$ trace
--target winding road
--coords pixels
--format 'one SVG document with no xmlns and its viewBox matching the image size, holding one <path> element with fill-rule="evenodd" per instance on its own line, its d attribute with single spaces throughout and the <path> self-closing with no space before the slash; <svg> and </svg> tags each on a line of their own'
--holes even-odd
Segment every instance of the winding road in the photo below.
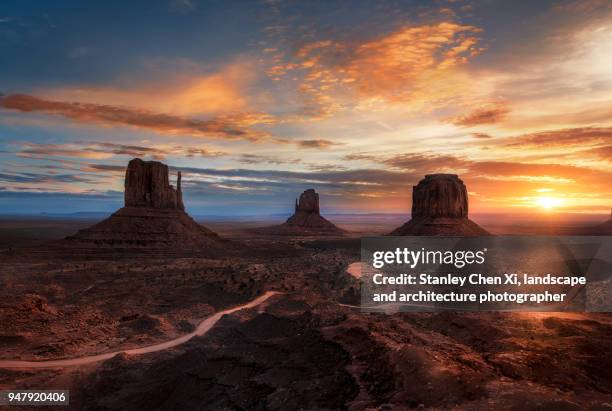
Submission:
<svg viewBox="0 0 612 411">
<path fill-rule="evenodd" d="M 243 309 L 252 308 L 259 305 L 274 295 L 279 294 L 279 292 L 273 291 L 269 291 L 251 301 L 242 305 L 218 312 L 202 321 L 197 327 L 195 331 L 177 338 L 162 343 L 131 349 L 111 352 L 97 355 L 68 359 L 33 361 L 9 360 L 0 360 L 0 368 L 48 368 L 77 366 L 84 365 L 106 360 L 112 358 L 117 355 L 123 353 L 130 355 L 137 355 L 156 352 L 168 349 L 185 343 L 195 336 L 201 336 L 206 334 L 223 316 Z"/>
</svg>

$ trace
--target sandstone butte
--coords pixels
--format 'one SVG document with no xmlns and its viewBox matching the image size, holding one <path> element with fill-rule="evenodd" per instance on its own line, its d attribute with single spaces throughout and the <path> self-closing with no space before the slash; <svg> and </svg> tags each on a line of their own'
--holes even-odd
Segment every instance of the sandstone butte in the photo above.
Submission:
<svg viewBox="0 0 612 411">
<path fill-rule="evenodd" d="M 336 226 L 320 214 L 319 194 L 313 189 L 306 189 L 296 201 L 294 214 L 286 220 L 286 222 L 280 225 L 258 229 L 255 231 L 266 234 L 279 235 L 302 236 L 318 235 L 329 236 L 341 236 L 346 232 Z"/>
<path fill-rule="evenodd" d="M 194 221 L 184 210 L 183 198 L 181 186 L 181 172 L 178 173 L 176 189 L 169 182 L 169 170 L 167 165 L 156 161 L 146 161 L 136 158 L 130 161 L 126 170 L 124 199 L 125 205 L 106 219 L 61 241 L 59 245 L 80 249 L 102 249 L 122 251 L 135 250 L 167 250 L 206 253 L 213 253 L 227 247 L 228 242 L 212 231 Z"/>
<path fill-rule="evenodd" d="M 412 203 L 412 218 L 405 224 L 392 231 L 389 235 L 398 236 L 477 236 L 490 235 L 487 231 L 468 218 L 468 198 L 466 186 L 456 174 L 432 174 L 426 176 L 413 188 Z"/>
</svg>

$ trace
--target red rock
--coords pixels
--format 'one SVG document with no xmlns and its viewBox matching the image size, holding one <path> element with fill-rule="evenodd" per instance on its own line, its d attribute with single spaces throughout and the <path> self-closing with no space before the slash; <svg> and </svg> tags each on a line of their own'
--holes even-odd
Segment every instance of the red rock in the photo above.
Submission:
<svg viewBox="0 0 612 411">
<path fill-rule="evenodd" d="M 412 218 L 425 217 L 468 218 L 468 208 L 467 191 L 463 181 L 459 179 L 457 175 L 451 174 L 435 174 L 427 175 L 413 189 Z"/>
<path fill-rule="evenodd" d="M 214 254 L 226 250 L 229 243 L 212 231 L 193 220 L 184 210 L 181 186 L 181 172 L 178 173 L 176 190 L 169 183 L 169 170 L 167 165 L 156 161 L 143 161 L 139 159 L 134 159 L 129 162 L 125 177 L 125 206 L 106 219 L 65 239 L 61 244 L 72 248 L 100 250 L 101 249 L 122 251 L 133 250 L 169 250 L 175 252 L 193 252 Z"/>
<path fill-rule="evenodd" d="M 313 213 L 320 214 L 319 203 L 319 197 L 314 189 L 308 189 L 302 193 L 299 198 L 299 203 L 296 198 L 295 212 L 302 212 Z"/>
<path fill-rule="evenodd" d="M 319 196 L 314 189 L 308 189 L 301 194 L 298 201 L 296 198 L 295 209 L 295 213 L 282 224 L 277 226 L 267 227 L 255 231 L 266 234 L 281 235 L 310 236 L 325 235 L 342 235 L 346 232 L 339 228 L 329 221 L 320 215 Z"/>
<path fill-rule="evenodd" d="M 144 161 L 138 158 L 129 161 L 125 176 L 125 190 L 124 195 L 126 207 L 148 207 L 162 209 L 176 209 L 185 210 L 182 203 L 181 182 L 181 176 L 180 172 L 178 173 L 177 184 L 177 190 L 169 183 L 169 171 L 168 166 L 160 162 L 154 161 Z"/>
<path fill-rule="evenodd" d="M 406 235 L 421 236 L 472 236 L 489 235 L 488 232 L 468 218 L 468 199 L 466 186 L 455 174 L 434 174 L 425 176 L 413 189 L 412 219 L 402 226 L 392 231 L 390 235 L 402 236 Z"/>
</svg>

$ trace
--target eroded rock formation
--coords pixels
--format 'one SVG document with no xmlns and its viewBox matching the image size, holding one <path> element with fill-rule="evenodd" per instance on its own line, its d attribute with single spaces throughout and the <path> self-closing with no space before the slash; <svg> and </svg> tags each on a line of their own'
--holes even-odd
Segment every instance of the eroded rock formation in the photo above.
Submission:
<svg viewBox="0 0 612 411">
<path fill-rule="evenodd" d="M 315 213 L 320 214 L 319 203 L 319 196 L 314 189 L 308 189 L 302 193 L 299 198 L 299 202 L 296 198 L 295 209 L 295 213 L 300 212 Z"/>
<path fill-rule="evenodd" d="M 177 209 L 184 210 L 184 206 L 182 201 L 181 184 L 181 174 L 179 170 L 177 180 L 177 190 L 169 182 L 169 170 L 167 165 L 157 161 L 144 161 L 138 158 L 129 161 L 125 176 L 125 187 L 124 198 L 126 207 L 149 207 L 159 209 Z"/>
<path fill-rule="evenodd" d="M 467 218 L 468 214 L 468 209 L 467 190 L 462 180 L 459 179 L 457 175 L 449 174 L 436 174 L 432 175 L 428 175 L 415 186 L 413 188 L 412 218 L 428 217 L 433 218 L 439 217 L 458 218 Z"/>
<path fill-rule="evenodd" d="M 433 174 L 425 176 L 413 189 L 412 219 L 402 226 L 394 230 L 390 235 L 441 236 L 469 236 L 488 235 L 489 233 L 468 218 L 468 199 L 466 186 L 458 176 L 453 174 Z"/>
<path fill-rule="evenodd" d="M 164 250 L 209 253 L 221 251 L 225 246 L 225 241 L 212 231 L 195 222 L 184 210 L 181 186 L 181 173 L 177 177 L 177 189 L 169 184 L 169 170 L 167 165 L 156 161 L 146 161 L 136 158 L 129 162 L 125 176 L 125 206 L 106 219 L 65 239 L 62 244 L 78 248 L 129 250 Z"/>
<path fill-rule="evenodd" d="M 261 233 L 281 235 L 294 235 L 298 236 L 305 235 L 343 235 L 345 232 L 320 215 L 319 196 L 314 189 L 308 189 L 302 193 L 295 203 L 295 211 L 293 215 L 286 220 L 286 222 L 280 225 L 256 230 Z"/>
</svg>

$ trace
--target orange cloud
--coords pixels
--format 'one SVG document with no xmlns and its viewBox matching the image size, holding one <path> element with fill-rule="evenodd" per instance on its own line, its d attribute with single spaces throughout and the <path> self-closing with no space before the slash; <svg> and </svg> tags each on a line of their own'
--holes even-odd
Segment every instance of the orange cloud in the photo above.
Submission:
<svg viewBox="0 0 612 411">
<path fill-rule="evenodd" d="M 38 112 L 66 117 L 74 121 L 95 123 L 106 125 L 116 125 L 129 126 L 152 130 L 162 134 L 177 135 L 181 134 L 205 138 L 215 138 L 237 140 L 259 141 L 272 137 L 269 133 L 253 130 L 245 127 L 253 123 L 253 117 L 249 115 L 226 116 L 203 120 L 193 119 L 180 116 L 151 112 L 146 110 L 97 104 L 47 100 L 25 94 L 15 94 L 0 97 L 0 107 L 25 112 Z"/>
<path fill-rule="evenodd" d="M 75 157 L 87 159 L 107 159 L 115 155 L 109 150 L 104 150 L 97 147 L 81 147 L 71 144 L 64 145 L 56 144 L 45 144 L 25 143 L 17 154 L 19 157 L 30 158 L 57 157 Z M 141 155 L 148 149 L 132 147 L 129 151 L 132 153 L 137 152 Z M 127 151 L 127 145 L 126 148 L 122 149 L 122 151 Z"/>
<path fill-rule="evenodd" d="M 474 132 L 476 133 L 472 133 L 472 135 L 474 138 L 483 139 L 487 139 L 492 138 L 492 136 L 486 133 L 478 132 Z"/>
<path fill-rule="evenodd" d="M 550 177 L 561 180 L 573 181 L 578 178 L 590 178 L 597 180 L 605 174 L 610 174 L 600 170 L 596 170 L 568 165 L 556 164 L 524 163 L 503 161 L 482 161 L 480 162 L 472 162 L 470 166 L 470 173 L 488 177 L 500 176 L 511 177 L 527 176 L 532 177 Z"/>
<path fill-rule="evenodd" d="M 333 146 L 340 145 L 340 143 L 333 142 L 329 140 L 319 139 L 315 139 L 311 140 L 300 140 L 296 142 L 300 147 L 305 148 L 327 148 Z"/>
<path fill-rule="evenodd" d="M 274 80 L 287 76 L 301 75 L 300 91 L 305 95 L 311 111 L 318 112 L 312 107 L 320 107 L 318 114 L 326 116 L 348 105 L 355 105 L 363 101 L 400 102 L 423 100 L 431 102 L 453 93 L 450 74 L 454 68 L 463 64 L 482 51 L 477 35 L 481 30 L 473 26 L 456 24 L 451 22 L 443 22 L 436 24 L 406 26 L 390 34 L 357 44 L 346 42 L 322 40 L 304 44 L 287 60 L 282 61 L 282 54 L 276 57 L 276 64 L 267 72 Z M 440 87 L 441 82 L 446 82 L 445 87 Z"/>
<path fill-rule="evenodd" d="M 477 125 L 498 123 L 504 119 L 510 110 L 504 104 L 495 104 L 497 105 L 492 105 L 481 107 L 467 114 L 449 119 L 448 121 L 455 125 L 465 127 L 472 127 Z"/>
<path fill-rule="evenodd" d="M 365 153 L 355 153 L 344 156 L 344 159 L 350 161 L 368 161 L 387 165 L 395 169 L 399 169 L 405 171 L 412 171 L 424 174 L 446 171 L 451 171 L 458 172 L 465 169 L 471 163 L 467 160 L 458 156 L 427 153 L 404 153 L 392 155 L 380 155 Z"/>
<path fill-rule="evenodd" d="M 255 79 L 255 71 L 248 62 L 229 64 L 217 72 L 204 75 L 193 74 L 173 75 L 160 79 L 142 81 L 135 85 L 118 88 L 110 86 L 106 87 L 79 86 L 55 89 L 47 89 L 37 90 L 36 94 L 46 99 L 64 101 L 78 101 L 82 103 L 129 106 L 142 108 L 147 110 L 185 116 L 192 115 L 222 115 L 248 111 L 249 105 L 247 90 L 250 85 Z"/>
<path fill-rule="evenodd" d="M 479 53 L 480 49 L 476 47 L 477 39 L 474 35 L 481 30 L 474 27 L 445 22 L 434 25 L 427 25 L 412 27 L 406 27 L 392 34 L 360 45 L 354 52 L 346 65 L 340 69 L 345 71 L 346 75 L 342 76 L 342 81 L 354 83 L 361 94 L 366 96 L 383 97 L 391 101 L 409 97 L 421 81 L 429 79 L 434 74 L 459 64 L 465 63 L 468 58 Z"/>
<path fill-rule="evenodd" d="M 612 127 L 582 127 L 580 128 L 570 128 L 555 130 L 550 130 L 513 137 L 507 140 L 506 145 L 510 147 L 539 147 L 543 146 L 552 147 L 566 147 L 571 146 L 586 147 L 590 145 L 604 143 L 611 141 L 612 137 Z"/>
<path fill-rule="evenodd" d="M 503 202 L 503 207 L 521 207 L 531 203 L 519 199 L 533 197 L 535 191 L 543 187 L 554 189 L 555 193 L 573 199 L 568 204 L 581 205 L 589 205 L 604 204 L 612 199 L 612 189 L 608 182 L 612 177 L 611 171 L 587 167 L 555 163 L 533 163 L 513 161 L 477 160 L 458 156 L 429 153 L 405 153 L 392 155 L 361 153 L 355 153 L 343 157 L 349 161 L 367 161 L 377 164 L 383 164 L 392 168 L 399 178 L 404 174 L 406 185 L 428 173 L 448 172 L 460 174 L 468 184 L 471 191 L 478 193 L 477 200 L 495 203 Z M 602 147 L 600 151 L 590 154 L 605 156 L 610 154 L 608 149 Z M 398 189 L 399 185 L 393 184 L 387 188 L 392 192 Z"/>
<path fill-rule="evenodd" d="M 589 154 L 606 161 L 612 162 L 612 145 L 607 145 L 605 146 L 598 147 L 588 150 L 586 150 L 585 153 Z"/>
</svg>

